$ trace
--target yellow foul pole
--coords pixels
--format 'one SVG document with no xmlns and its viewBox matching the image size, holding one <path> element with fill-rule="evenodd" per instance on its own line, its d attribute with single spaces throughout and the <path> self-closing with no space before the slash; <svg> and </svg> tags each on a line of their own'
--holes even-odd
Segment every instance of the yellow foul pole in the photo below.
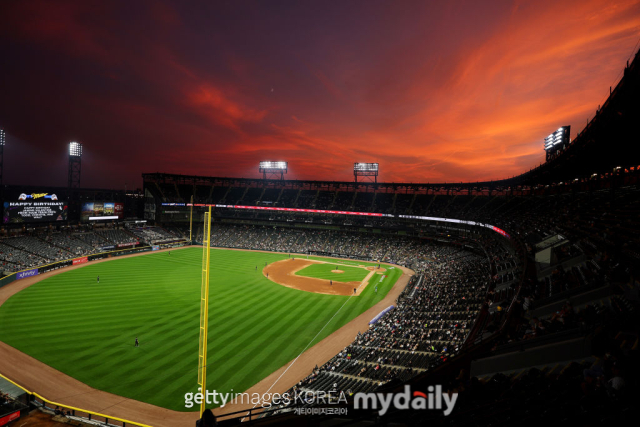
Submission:
<svg viewBox="0 0 640 427">
<path fill-rule="evenodd" d="M 193 210 L 193 194 L 191 197 L 190 217 L 190 240 L 189 238 L 190 244 L 192 241 L 192 228 Z"/>
<path fill-rule="evenodd" d="M 209 276 L 210 252 L 211 224 L 211 207 L 210 205 L 204 216 L 203 251 L 202 270 L 201 300 L 200 313 L 200 329 L 199 348 L 198 371 L 198 384 L 201 388 L 201 393 L 206 394 L 206 378 L 207 356 L 208 317 Z M 204 398 L 201 403 L 200 416 L 204 412 L 206 403 Z"/>
</svg>

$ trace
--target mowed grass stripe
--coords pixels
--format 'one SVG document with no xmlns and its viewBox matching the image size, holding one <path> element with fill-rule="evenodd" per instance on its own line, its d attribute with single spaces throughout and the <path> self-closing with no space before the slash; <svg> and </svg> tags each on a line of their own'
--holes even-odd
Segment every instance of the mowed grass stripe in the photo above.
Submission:
<svg viewBox="0 0 640 427">
<path fill-rule="evenodd" d="M 239 353 L 245 352 L 247 348 L 255 347 L 254 344 L 260 341 L 261 336 L 268 334 L 272 337 L 272 343 L 275 343 L 279 337 L 283 336 L 283 330 L 291 329 L 291 318 L 299 317 L 309 305 L 300 306 L 294 310 L 293 308 L 298 302 L 292 298 L 289 302 L 282 305 L 282 311 L 277 313 L 279 318 L 281 313 L 289 313 L 286 318 L 280 318 L 281 322 L 276 322 L 277 319 L 268 318 L 262 320 L 250 330 L 241 335 L 239 335 L 237 330 L 233 329 L 234 336 L 240 336 L 243 338 L 230 341 L 224 335 L 219 338 L 213 329 L 212 336 L 215 336 L 215 341 L 222 343 L 228 343 L 223 350 L 215 353 L 213 361 L 224 360 L 230 358 Z"/>
<path fill-rule="evenodd" d="M 0 340 L 93 387 L 170 409 L 184 411 L 184 393 L 196 391 L 202 249 L 191 248 L 167 253 L 157 253 L 89 265 L 50 277 L 11 297 L 0 309 Z M 208 390 L 243 392 L 298 355 L 349 297 L 314 294 L 283 287 L 268 280 L 261 274 L 265 264 L 288 258 L 287 254 L 218 250 L 212 250 L 210 297 Z M 396 281 L 390 278 L 374 293 L 371 285 L 359 297 L 353 297 L 316 340 L 322 339 L 381 299 Z M 137 335 L 142 346 L 135 348 L 133 344 Z"/>
</svg>

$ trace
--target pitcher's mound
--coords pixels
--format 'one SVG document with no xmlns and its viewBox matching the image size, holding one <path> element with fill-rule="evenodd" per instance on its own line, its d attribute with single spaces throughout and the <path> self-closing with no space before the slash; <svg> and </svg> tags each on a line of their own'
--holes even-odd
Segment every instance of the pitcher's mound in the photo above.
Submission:
<svg viewBox="0 0 640 427">
<path fill-rule="evenodd" d="M 340 270 L 331 270 L 332 273 L 344 273 L 344 271 Z"/>
</svg>

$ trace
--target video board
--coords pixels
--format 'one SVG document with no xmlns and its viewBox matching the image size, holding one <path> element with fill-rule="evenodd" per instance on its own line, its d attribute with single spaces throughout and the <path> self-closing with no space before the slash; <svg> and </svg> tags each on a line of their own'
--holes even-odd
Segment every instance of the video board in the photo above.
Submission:
<svg viewBox="0 0 640 427">
<path fill-rule="evenodd" d="M 122 219 L 124 215 L 124 204 L 115 202 L 86 202 L 88 203 L 83 203 L 81 211 L 81 220 L 84 221 L 107 220 L 113 220 Z"/>
<path fill-rule="evenodd" d="M 3 224 L 8 224 L 42 222 L 67 221 L 67 215 L 68 207 L 66 201 L 60 201 L 55 194 L 41 193 L 35 193 L 29 194 L 21 193 L 17 201 L 8 201 L 4 202 Z"/>
</svg>

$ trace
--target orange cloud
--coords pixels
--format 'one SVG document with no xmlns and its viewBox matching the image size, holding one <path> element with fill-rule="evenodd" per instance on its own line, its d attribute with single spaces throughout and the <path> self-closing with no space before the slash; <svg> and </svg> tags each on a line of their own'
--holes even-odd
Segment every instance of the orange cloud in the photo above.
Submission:
<svg viewBox="0 0 640 427">
<path fill-rule="evenodd" d="M 242 106 L 238 103 L 231 100 L 219 89 L 211 85 L 203 84 L 191 92 L 187 96 L 187 103 L 200 113 L 219 123 L 231 128 L 237 129 L 240 122 L 260 122 L 267 114 L 267 110 L 262 110 L 258 111 Z"/>
</svg>

